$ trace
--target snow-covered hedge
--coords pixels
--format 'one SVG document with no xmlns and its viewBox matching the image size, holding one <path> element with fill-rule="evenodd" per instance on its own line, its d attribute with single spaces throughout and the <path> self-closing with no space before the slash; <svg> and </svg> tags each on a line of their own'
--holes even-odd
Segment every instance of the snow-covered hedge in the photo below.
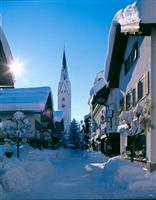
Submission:
<svg viewBox="0 0 156 200">
<path fill-rule="evenodd" d="M 148 99 L 146 99 L 143 104 L 139 103 L 138 103 L 135 108 L 128 111 L 122 111 L 120 115 L 119 116 L 119 122 L 118 131 L 119 131 L 121 135 L 133 135 L 138 134 L 144 131 L 145 131 L 146 134 L 148 132 L 150 128 L 154 128 L 153 127 L 151 120 L 151 110 L 153 107 L 151 101 Z"/>
</svg>

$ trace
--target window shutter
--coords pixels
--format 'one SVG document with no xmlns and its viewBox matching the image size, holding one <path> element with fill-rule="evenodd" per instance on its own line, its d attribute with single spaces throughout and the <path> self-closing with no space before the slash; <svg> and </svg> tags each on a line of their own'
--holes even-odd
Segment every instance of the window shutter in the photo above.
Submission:
<svg viewBox="0 0 156 200">
<path fill-rule="evenodd" d="M 146 94 L 147 85 L 146 76 L 146 72 L 143 76 L 143 96 L 147 95 Z"/>
<path fill-rule="evenodd" d="M 146 72 L 145 74 L 145 78 L 144 83 L 145 91 L 144 95 L 148 95 L 149 93 L 149 72 Z"/>
<path fill-rule="evenodd" d="M 138 80 L 136 83 L 136 104 L 138 101 Z"/>
<path fill-rule="evenodd" d="M 124 111 L 126 111 L 126 95 L 124 95 Z"/>
</svg>

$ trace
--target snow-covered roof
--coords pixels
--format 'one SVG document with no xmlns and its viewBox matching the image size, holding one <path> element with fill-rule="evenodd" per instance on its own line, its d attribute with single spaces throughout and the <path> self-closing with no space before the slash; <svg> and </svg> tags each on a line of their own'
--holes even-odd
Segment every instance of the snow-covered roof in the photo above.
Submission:
<svg viewBox="0 0 156 200">
<path fill-rule="evenodd" d="M 58 122 L 62 122 L 61 121 L 63 118 L 63 111 L 61 110 L 56 110 L 58 111 L 54 111 L 54 120 Z"/>
<path fill-rule="evenodd" d="M 35 88 L 6 88 L 0 89 L 0 112 L 10 112 L 21 111 L 36 112 L 40 112 L 44 111 L 46 103 L 50 94 L 51 98 L 51 102 L 53 106 L 52 99 L 51 87 L 37 87 Z"/>
<path fill-rule="evenodd" d="M 117 12 L 112 21 L 112 23 L 110 29 L 109 34 L 108 51 L 106 59 L 105 66 L 104 76 L 108 82 L 108 79 L 110 68 L 112 58 L 113 50 L 115 44 L 116 36 L 117 32 L 126 34 L 128 33 L 133 34 L 140 31 L 140 24 L 156 24 L 156 11 L 155 13 L 156 7 L 156 1 L 154 0 L 140 0 L 138 2 L 127 6 L 126 8 L 121 10 Z M 118 28 L 120 25 L 120 29 Z"/>
<path fill-rule="evenodd" d="M 95 85 L 96 83 L 97 82 L 102 79 L 104 79 L 104 70 L 101 71 L 96 74 L 96 76 L 94 82 Z"/>
<path fill-rule="evenodd" d="M 11 63 L 13 59 L 13 57 L 8 43 L 4 33 L 0 25 L 0 40 L 2 44 L 5 54 L 5 55 L 7 59 L 8 63 Z"/>
<path fill-rule="evenodd" d="M 9 64 L 10 65 L 13 61 L 13 59 L 11 51 L 8 43 L 4 33 L 3 32 L 2 28 L 0 26 L 0 58 L 1 56 L 0 61 L 0 86 L 3 87 L 13 87 L 14 85 L 14 78 L 13 74 L 10 70 Z"/>
<path fill-rule="evenodd" d="M 84 116 L 84 120 L 86 120 L 90 118 L 91 117 L 91 113 L 88 114 Z"/>
<path fill-rule="evenodd" d="M 90 98 L 92 98 L 94 96 L 107 84 L 104 78 L 104 71 L 99 71 L 101 72 L 97 73 L 94 81 L 94 84 L 90 91 Z"/>
</svg>

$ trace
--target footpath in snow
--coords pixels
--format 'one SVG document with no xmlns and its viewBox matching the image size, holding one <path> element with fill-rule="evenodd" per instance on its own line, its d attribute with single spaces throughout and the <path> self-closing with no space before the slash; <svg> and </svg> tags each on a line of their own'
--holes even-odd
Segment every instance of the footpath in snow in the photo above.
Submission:
<svg viewBox="0 0 156 200">
<path fill-rule="evenodd" d="M 109 158 L 98 152 L 88 151 L 81 152 L 81 151 L 66 150 L 62 149 L 54 150 L 39 150 L 29 149 L 28 153 L 24 155 L 20 159 L 14 158 L 4 158 L 0 163 L 0 199 L 111 199 L 116 198 L 120 199 L 131 198 L 152 199 L 156 198 L 156 172 L 150 173 L 146 170 L 129 161 L 123 160 L 119 157 Z"/>
</svg>

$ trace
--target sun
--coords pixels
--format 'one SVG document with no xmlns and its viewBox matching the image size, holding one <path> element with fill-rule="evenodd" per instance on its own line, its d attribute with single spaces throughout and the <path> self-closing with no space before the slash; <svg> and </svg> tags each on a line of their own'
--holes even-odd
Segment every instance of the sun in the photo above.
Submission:
<svg viewBox="0 0 156 200">
<path fill-rule="evenodd" d="M 23 63 L 18 60 L 14 60 L 11 64 L 10 67 L 10 71 L 16 76 L 20 76 L 21 77 L 24 71 L 23 65 L 25 64 Z"/>
</svg>

